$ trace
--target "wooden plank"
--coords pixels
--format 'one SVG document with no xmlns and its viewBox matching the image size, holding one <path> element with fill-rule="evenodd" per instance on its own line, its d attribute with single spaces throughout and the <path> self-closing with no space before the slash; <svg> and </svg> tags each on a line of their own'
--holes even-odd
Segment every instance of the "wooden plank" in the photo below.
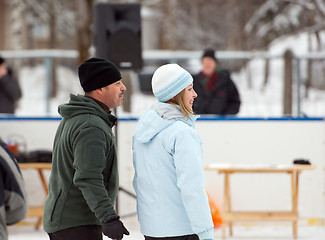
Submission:
<svg viewBox="0 0 325 240">
<path fill-rule="evenodd" d="M 50 170 L 52 165 L 51 163 L 43 163 L 37 162 L 39 163 L 19 163 L 19 167 L 22 169 L 41 169 Z"/>
<path fill-rule="evenodd" d="M 43 206 L 29 206 L 27 214 L 27 217 L 42 217 L 43 215 Z"/>
<path fill-rule="evenodd" d="M 276 173 L 277 172 L 279 173 L 296 171 L 311 170 L 315 169 L 316 166 L 312 164 L 312 165 L 287 164 L 221 164 L 213 163 L 206 166 L 205 170 L 216 170 L 220 173 L 226 172 L 233 173 L 239 173 L 268 172 L 272 172 Z"/>
<path fill-rule="evenodd" d="M 298 219 L 298 214 L 291 212 L 279 211 L 275 211 L 255 212 L 231 211 L 233 212 L 227 212 L 223 214 L 223 219 L 225 222 L 242 221 L 293 221 Z"/>
</svg>

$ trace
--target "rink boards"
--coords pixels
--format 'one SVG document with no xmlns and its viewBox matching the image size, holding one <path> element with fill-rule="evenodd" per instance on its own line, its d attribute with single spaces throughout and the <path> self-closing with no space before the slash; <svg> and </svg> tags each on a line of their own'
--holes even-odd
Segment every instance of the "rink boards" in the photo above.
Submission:
<svg viewBox="0 0 325 240">
<path fill-rule="evenodd" d="M 325 122 L 323 118 L 228 118 L 202 117 L 197 121 L 196 128 L 200 135 L 203 143 L 204 159 L 205 164 L 216 163 L 239 164 L 290 164 L 295 159 L 301 158 L 307 159 L 317 166 L 315 170 L 303 172 L 300 177 L 298 208 L 301 219 L 324 219 L 325 215 Z M 291 187 L 288 174 L 251 174 L 239 175 L 235 174 L 231 179 L 232 208 L 246 211 L 267 209 L 285 211 L 291 208 Z M 52 146 L 54 135 L 61 118 L 54 117 L 22 117 L 0 116 L 0 136 L 3 140 L 20 142 L 22 148 L 28 151 L 37 150 L 50 150 Z M 132 136 L 136 128 L 137 118 L 120 118 L 117 130 L 120 176 L 120 186 L 133 193 L 132 184 L 133 173 L 132 160 Z M 211 171 L 206 171 L 206 188 L 215 203 L 221 207 L 223 203 L 223 176 Z M 31 198 L 30 202 L 36 204 L 43 201 L 43 197 L 40 191 L 36 173 L 29 171 L 24 175 Z M 119 207 L 121 215 L 135 212 L 135 200 L 122 192 L 119 199 Z"/>
</svg>

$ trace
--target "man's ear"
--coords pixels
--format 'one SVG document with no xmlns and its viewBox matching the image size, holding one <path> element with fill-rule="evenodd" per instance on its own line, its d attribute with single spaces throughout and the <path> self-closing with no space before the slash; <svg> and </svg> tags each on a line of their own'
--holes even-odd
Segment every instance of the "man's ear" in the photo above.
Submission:
<svg viewBox="0 0 325 240">
<path fill-rule="evenodd" d="M 100 95 L 102 95 L 103 90 L 101 89 L 103 88 L 98 88 L 100 89 L 96 89 L 95 92 Z"/>
</svg>

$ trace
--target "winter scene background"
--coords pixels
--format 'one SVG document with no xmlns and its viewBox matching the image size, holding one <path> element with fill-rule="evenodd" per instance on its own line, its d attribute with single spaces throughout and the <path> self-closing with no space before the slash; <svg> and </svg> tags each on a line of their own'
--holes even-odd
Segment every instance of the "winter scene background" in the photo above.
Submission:
<svg viewBox="0 0 325 240">
<path fill-rule="evenodd" d="M 238 117 L 279 117 L 283 116 L 283 77 L 284 73 L 283 68 L 284 63 L 282 57 L 286 50 L 292 50 L 295 56 L 300 57 L 304 59 L 308 57 L 312 58 L 316 55 L 309 53 L 306 34 L 299 35 L 276 40 L 265 53 L 272 57 L 269 73 L 269 82 L 264 87 L 265 63 L 265 59 L 258 57 L 251 59 L 239 72 L 232 72 L 231 76 L 237 86 L 242 101 Z M 18 71 L 18 77 L 23 93 L 23 98 L 19 101 L 16 112 L 17 116 L 45 115 L 58 116 L 57 109 L 58 105 L 69 101 L 69 93 L 78 94 L 82 94 L 82 90 L 80 86 L 77 74 L 77 69 L 72 69 L 61 66 L 57 68 L 58 89 L 58 93 L 56 97 L 49 100 L 49 109 L 47 109 L 47 70 L 42 63 L 34 67 L 24 67 Z M 308 97 L 305 97 L 305 87 L 302 83 L 300 86 L 300 97 L 301 111 L 303 116 L 314 117 L 321 117 L 325 116 L 325 93 L 324 89 L 308 88 Z M 132 73 L 132 79 L 131 112 L 125 112 L 121 106 L 117 111 L 120 117 L 127 116 L 139 117 L 143 111 L 148 109 L 156 100 L 152 94 L 143 93 L 140 88 L 140 84 L 136 73 Z M 186 66 L 191 73 L 196 73 L 200 71 L 201 65 L 199 55 L 202 53 L 196 54 L 197 58 L 193 58 L 191 52 L 183 52 L 184 58 L 188 54 L 188 62 Z M 296 98 L 297 85 L 295 81 L 293 87 L 293 115 L 298 116 L 296 109 L 298 100 Z M 226 58 L 238 58 L 237 53 L 216 52 L 217 57 L 222 55 Z M 302 78 L 306 78 L 306 64 L 302 64 L 300 72 Z M 316 72 L 322 77 L 324 76 L 319 73 L 323 71 L 321 67 Z M 157 66 L 151 66 L 153 72 Z M 219 63 L 222 67 L 222 58 Z M 248 74 L 251 79 L 249 84 Z M 124 94 L 130 94 L 128 91 Z"/>
<path fill-rule="evenodd" d="M 283 84 L 283 63 L 281 59 L 275 59 L 271 66 L 268 84 L 263 89 L 264 64 L 264 60 L 259 58 L 250 60 L 246 67 L 252 70 L 252 84 L 250 87 L 247 81 L 247 69 L 232 73 L 232 77 L 238 87 L 242 102 L 241 108 L 238 117 L 283 117 L 282 110 Z M 17 110 L 16 116 L 20 117 L 51 116 L 58 117 L 57 109 L 58 105 L 68 101 L 69 93 L 82 94 L 76 72 L 61 65 L 57 70 L 59 85 L 59 89 L 57 97 L 50 100 L 49 105 L 50 112 L 47 111 L 46 80 L 46 69 L 42 63 L 32 68 L 24 67 L 19 72 L 19 79 L 23 92 L 23 97 L 20 101 Z M 291 223 L 286 223 L 260 224 L 256 225 L 252 224 L 248 225 L 241 224 L 235 227 L 236 234 L 229 239 L 260 239 L 266 235 L 268 239 L 292 239 L 291 235 Z M 133 76 L 134 78 L 132 82 L 133 93 L 131 99 L 131 112 L 124 112 L 122 107 L 117 110 L 118 117 L 139 117 L 141 113 L 149 108 L 156 101 L 155 97 L 150 94 L 145 94 L 141 92 L 137 78 Z M 309 53 L 305 50 L 306 42 L 306 36 L 302 34 L 301 35 L 282 39 L 273 43 L 268 51 L 269 54 L 275 56 L 281 56 L 285 50 L 292 49 L 296 55 L 305 56 Z M 325 94 L 324 90 L 310 89 L 308 98 L 302 98 L 302 110 L 306 116 L 313 117 L 324 117 Z M 48 239 L 47 235 L 41 230 L 34 230 L 33 226 L 27 223 L 9 227 L 10 235 L 9 240 L 28 239 Z M 299 235 L 298 239 L 323 239 L 325 235 L 325 230 L 323 226 L 306 226 L 303 222 L 299 228 Z M 124 220 L 132 230 L 131 235 L 125 239 L 142 239 L 138 224 L 133 224 L 137 221 L 133 216 L 132 220 L 128 219 Z M 199 58 L 191 60 L 189 65 L 191 71 L 199 71 L 200 67 L 200 63 Z M 221 238 L 221 229 L 217 228 L 215 232 L 215 239 Z M 305 74 L 302 69 L 301 75 Z"/>
<path fill-rule="evenodd" d="M 266 118 L 283 116 L 283 54 L 290 49 L 296 57 L 301 60 L 300 71 L 301 83 L 297 82 L 297 73 L 295 68 L 293 87 L 293 116 L 324 118 L 325 114 L 324 59 L 324 31 L 325 1 L 321 0 L 263 0 L 257 1 L 223 0 L 147 1 L 119 1 L 124 2 L 140 2 L 145 7 L 141 10 L 143 31 L 142 42 L 144 60 L 151 57 L 158 59 L 164 55 L 164 51 L 176 56 L 181 50 L 181 56 L 188 61 L 180 63 L 192 73 L 197 73 L 200 69 L 201 50 L 207 46 L 214 47 L 221 66 L 230 59 L 242 59 L 242 53 L 254 56 L 245 59 L 239 67 L 230 65 L 231 75 L 238 88 L 242 102 L 238 118 L 249 118 L 259 117 Z M 13 67 L 23 92 L 23 96 L 18 103 L 15 116 L 8 117 L 58 117 L 57 106 L 68 101 L 70 93 L 82 94 L 77 74 L 78 63 L 83 55 L 82 50 L 73 56 L 74 65 L 60 64 L 56 67 L 57 92 L 54 97 L 48 98 L 48 68 L 45 57 L 38 50 L 42 48 L 48 49 L 49 45 L 31 49 L 27 46 L 40 44 L 41 41 L 25 45 L 20 40 L 24 26 L 17 16 L 25 16 L 25 10 L 33 10 L 34 14 L 29 16 L 25 22 L 32 29 L 33 34 L 41 39 L 45 36 L 54 38 L 47 24 L 56 15 L 57 32 L 69 39 L 61 45 L 52 47 L 51 54 L 62 55 L 62 46 L 69 45 L 67 48 L 76 52 L 76 46 L 69 41 L 77 33 L 71 31 L 81 32 L 83 40 L 87 40 L 82 24 L 87 27 L 85 1 L 78 1 L 77 6 L 79 14 L 72 15 L 74 1 L 54 1 L 54 14 L 46 14 L 50 1 L 45 1 L 41 4 L 36 1 L 0 0 L 0 22 L 4 21 L 1 14 L 3 4 L 10 7 L 13 14 L 8 20 L 13 21 L 10 41 L 12 45 L 7 48 L 0 46 L 0 55 L 4 56 Z M 293 239 L 291 223 L 251 223 L 235 225 L 235 235 L 228 239 Z M 152 94 L 142 92 L 137 72 L 132 72 L 131 90 L 126 93 L 131 95 L 131 111 L 124 111 L 123 106 L 117 109 L 117 117 L 138 117 L 156 101 Z M 8 228 L 10 240 L 49 239 L 42 229 L 36 230 L 28 221 Z M 298 239 L 308 239 L 319 240 L 325 238 L 324 223 L 308 225 L 300 222 Z M 143 239 L 134 216 L 132 220 L 124 219 L 131 233 L 126 239 Z M 306 84 L 308 76 L 307 59 L 318 59 L 312 69 L 314 84 L 307 89 Z M 268 83 L 264 83 L 266 62 L 263 56 L 268 56 L 270 60 L 270 67 L 268 75 Z M 24 64 L 24 60 L 31 59 L 18 51 L 27 49 L 33 57 L 33 64 Z M 87 57 L 95 55 L 94 46 L 85 45 Z M 221 239 L 221 229 L 217 227 L 214 239 Z M 152 64 L 147 69 L 152 73 L 158 65 Z M 215 16 L 219 16 L 217 21 L 209 20 L 205 16 Z M 158 36 L 156 29 L 160 23 L 161 28 Z M 159 10 L 161 6 L 165 7 L 166 12 Z M 172 26 L 176 26 L 179 31 L 175 32 Z M 256 2 L 254 7 L 247 3 Z M 300 113 L 296 110 L 300 103 Z M 246 38 L 241 34 L 246 31 Z M 308 25 L 307 17 L 312 24 Z M 250 15 L 246 16 L 250 7 Z M 94 4 L 100 1 L 90 1 Z M 62 10 L 68 6 L 68 11 Z"/>
</svg>

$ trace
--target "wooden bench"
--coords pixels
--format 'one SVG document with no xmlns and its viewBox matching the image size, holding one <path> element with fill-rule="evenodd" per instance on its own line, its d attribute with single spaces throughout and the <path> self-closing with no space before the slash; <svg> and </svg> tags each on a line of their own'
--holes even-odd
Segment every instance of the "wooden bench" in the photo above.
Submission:
<svg viewBox="0 0 325 240">
<path fill-rule="evenodd" d="M 254 164 L 256 165 L 234 164 L 211 164 L 206 167 L 206 170 L 210 170 L 225 174 L 224 189 L 224 199 L 222 215 L 223 213 L 222 238 L 226 238 L 226 227 L 229 226 L 229 232 L 232 237 L 232 223 L 236 221 L 293 221 L 293 234 L 294 238 L 297 238 L 297 230 L 299 214 L 298 213 L 298 198 L 299 174 L 305 170 L 314 170 L 315 165 L 282 164 L 262 165 Z M 231 207 L 230 184 L 230 175 L 235 173 L 287 173 L 291 175 L 291 188 L 292 210 L 290 211 L 233 211 Z"/>
<path fill-rule="evenodd" d="M 19 167 L 20 167 L 22 171 L 28 169 L 33 169 L 37 171 L 44 191 L 46 196 L 47 196 L 48 192 L 48 185 L 44 175 L 44 171 L 47 170 L 51 170 L 51 163 L 19 163 Z M 35 225 L 35 229 L 37 229 L 41 226 L 42 222 L 43 214 L 43 204 L 40 206 L 30 206 L 28 210 L 26 218 L 27 217 L 35 217 L 38 219 Z"/>
</svg>

